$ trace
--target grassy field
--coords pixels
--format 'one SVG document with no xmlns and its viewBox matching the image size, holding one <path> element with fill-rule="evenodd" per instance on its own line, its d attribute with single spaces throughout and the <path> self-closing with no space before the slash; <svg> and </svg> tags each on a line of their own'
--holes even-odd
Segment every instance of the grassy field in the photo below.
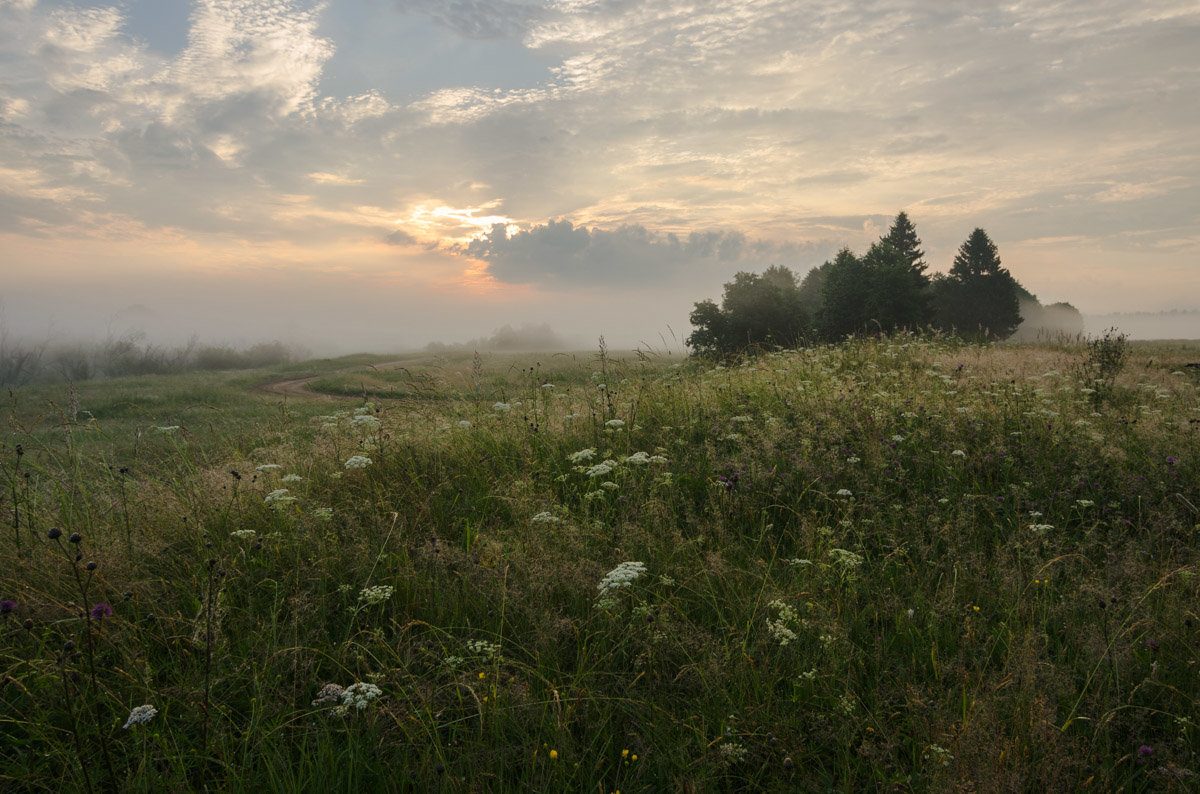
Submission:
<svg viewBox="0 0 1200 794">
<path fill-rule="evenodd" d="M 0 790 L 462 791 L 1195 790 L 1200 784 L 1200 366 L 1200 344 L 980 346 L 916 337 L 789 351 L 723 367 L 649 354 L 600 352 L 538 356 L 364 357 L 247 373 L 126 379 L 12 392 L 0 458 Z M 293 389 L 281 395 L 260 387 L 288 380 Z"/>
</svg>

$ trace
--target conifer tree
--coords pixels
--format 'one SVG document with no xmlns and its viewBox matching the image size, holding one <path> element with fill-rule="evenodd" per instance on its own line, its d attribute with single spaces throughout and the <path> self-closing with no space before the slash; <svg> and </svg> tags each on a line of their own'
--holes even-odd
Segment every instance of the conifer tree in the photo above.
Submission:
<svg viewBox="0 0 1200 794">
<path fill-rule="evenodd" d="M 910 270 L 916 274 L 923 274 L 927 267 L 924 258 L 924 252 L 920 249 L 921 242 L 916 233 L 915 228 L 903 209 L 897 215 L 887 234 L 881 238 L 880 242 L 890 243 L 904 258 Z"/>
<path fill-rule="evenodd" d="M 963 335 L 999 339 L 1010 337 L 1021 321 L 1017 283 L 1008 270 L 1002 267 L 997 248 L 983 229 L 977 227 L 959 249 L 949 275 L 935 283 L 935 302 L 939 326 L 947 330 L 953 330 Z"/>
</svg>

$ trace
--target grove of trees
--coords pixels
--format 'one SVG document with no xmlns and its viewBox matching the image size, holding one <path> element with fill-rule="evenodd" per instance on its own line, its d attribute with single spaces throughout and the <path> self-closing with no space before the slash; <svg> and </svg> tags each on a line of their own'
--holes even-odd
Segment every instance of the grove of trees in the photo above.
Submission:
<svg viewBox="0 0 1200 794">
<path fill-rule="evenodd" d="M 1001 264 L 997 247 L 982 228 L 976 228 L 959 249 L 949 273 L 929 276 L 919 237 L 907 213 L 900 211 L 886 233 L 860 257 L 846 247 L 831 260 L 809 271 L 799 283 L 790 269 L 776 265 L 759 274 L 740 272 L 725 287 L 720 306 L 708 299 L 695 304 L 690 320 L 695 330 L 686 341 L 697 355 L 724 356 L 757 348 L 795 346 L 807 340 L 818 342 L 836 341 L 857 333 L 889 334 L 904 329 L 934 328 L 969 338 L 999 340 L 1011 336 L 1022 321 L 1022 305 L 1028 311 L 1040 305 Z M 1080 316 L 1070 304 L 1055 304 L 1056 317 Z"/>
</svg>

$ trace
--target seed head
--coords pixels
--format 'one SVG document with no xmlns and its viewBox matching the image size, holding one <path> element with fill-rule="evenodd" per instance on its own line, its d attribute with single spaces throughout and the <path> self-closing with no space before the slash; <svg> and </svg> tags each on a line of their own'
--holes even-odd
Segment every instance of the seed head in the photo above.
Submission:
<svg viewBox="0 0 1200 794">
<path fill-rule="evenodd" d="M 82 537 L 78 532 L 70 534 L 69 541 L 73 544 L 78 544 L 82 542 Z"/>
<path fill-rule="evenodd" d="M 61 538 L 62 532 L 59 528 L 55 527 L 51 527 L 47 533 L 49 539 L 54 540 Z"/>
</svg>

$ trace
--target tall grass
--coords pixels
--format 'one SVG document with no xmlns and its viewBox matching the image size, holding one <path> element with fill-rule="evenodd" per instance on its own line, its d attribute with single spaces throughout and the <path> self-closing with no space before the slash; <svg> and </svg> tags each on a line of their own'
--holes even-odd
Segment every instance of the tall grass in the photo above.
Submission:
<svg viewBox="0 0 1200 794">
<path fill-rule="evenodd" d="M 427 359 L 360 373 L 406 396 L 321 402 L 255 396 L 234 379 L 208 381 L 207 393 L 189 403 L 194 380 L 123 381 L 81 393 L 76 413 L 47 407 L 49 392 L 14 394 L 2 458 L 6 531 L 0 538 L 0 738 L 0 787 L 27 790 L 658 790 L 999 789 L 1189 790 L 1197 781 L 1199 459 L 1196 349 L 1136 348 L 1099 397 L 1084 345 L 983 347 L 906 337 L 778 353 L 730 367 L 625 355 Z M 354 393 L 344 373 L 326 384 L 333 393 Z M 158 712 L 144 723 L 129 717 L 142 704 Z"/>
</svg>

